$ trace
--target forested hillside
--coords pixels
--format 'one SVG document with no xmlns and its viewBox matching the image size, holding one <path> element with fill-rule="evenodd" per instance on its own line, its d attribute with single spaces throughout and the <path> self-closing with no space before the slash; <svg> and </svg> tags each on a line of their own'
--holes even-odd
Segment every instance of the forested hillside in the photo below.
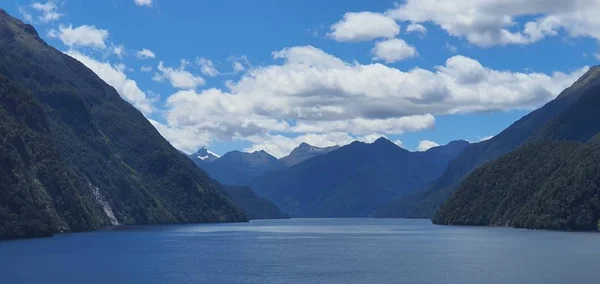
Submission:
<svg viewBox="0 0 600 284">
<path fill-rule="evenodd" d="M 168 143 L 154 128 L 140 112 L 122 99 L 116 91 L 78 61 L 49 46 L 41 40 L 34 28 L 0 10 L 0 162 L 0 238 L 10 238 L 47 236 L 59 231 L 82 231 L 115 224 L 146 224 L 192 222 L 221 222 L 246 221 L 245 217 L 220 190 L 220 186 Z"/>
</svg>

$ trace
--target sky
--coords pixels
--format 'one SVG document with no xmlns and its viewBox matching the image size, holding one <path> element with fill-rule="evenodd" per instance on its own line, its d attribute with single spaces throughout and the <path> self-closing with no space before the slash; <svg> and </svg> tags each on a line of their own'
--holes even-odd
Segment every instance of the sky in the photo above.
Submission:
<svg viewBox="0 0 600 284">
<path fill-rule="evenodd" d="M 303 141 L 315 146 L 345 145 L 355 140 L 371 142 L 383 136 L 408 150 L 421 151 L 459 139 L 475 142 L 492 137 L 527 113 L 553 99 L 592 66 L 600 63 L 600 21 L 598 0 L 408 0 L 404 1 L 362 0 L 255 0 L 186 1 L 146 0 L 57 0 L 45 2 L 22 0 L 3 4 L 9 13 L 32 25 L 49 44 L 79 60 L 115 88 L 122 97 L 138 109 L 174 147 L 190 154 L 203 145 L 220 154 L 233 150 L 253 151 L 264 150 L 277 157 L 285 156 Z"/>
</svg>

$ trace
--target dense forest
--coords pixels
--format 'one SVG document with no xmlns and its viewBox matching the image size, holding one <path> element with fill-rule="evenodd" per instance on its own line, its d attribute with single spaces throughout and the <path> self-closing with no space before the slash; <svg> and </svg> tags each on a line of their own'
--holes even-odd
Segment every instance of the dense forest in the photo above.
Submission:
<svg viewBox="0 0 600 284">
<path fill-rule="evenodd" d="M 192 222 L 220 222 L 245 221 L 246 217 L 222 192 L 220 185 L 195 166 L 192 161 L 172 147 L 154 128 L 140 112 L 121 98 L 117 92 L 81 63 L 51 47 L 41 40 L 34 28 L 0 11 L 0 238 L 11 238 L 45 236 L 62 231 L 83 231 L 114 224 L 146 224 Z"/>
<path fill-rule="evenodd" d="M 596 66 L 592 68 L 572 85 L 547 104 L 523 117 L 497 135 L 488 140 L 472 144 L 452 161 L 438 179 L 409 196 L 397 199 L 379 209 L 379 217 L 394 217 L 431 218 L 436 211 L 460 185 L 467 176 L 475 169 L 516 149 L 524 144 L 540 141 L 577 141 L 584 142 L 600 130 L 600 124 L 591 122 L 600 120 L 600 113 L 596 111 L 600 105 L 600 96 L 596 95 L 600 92 L 600 67 Z"/>
<path fill-rule="evenodd" d="M 565 230 L 598 230 L 600 212 L 600 150 L 600 145 L 595 143 L 557 142 L 544 142 L 527 145 L 474 171 L 461 185 L 448 201 L 442 206 L 432 220 L 437 224 L 507 226 L 522 228 L 531 228 Z"/>
</svg>

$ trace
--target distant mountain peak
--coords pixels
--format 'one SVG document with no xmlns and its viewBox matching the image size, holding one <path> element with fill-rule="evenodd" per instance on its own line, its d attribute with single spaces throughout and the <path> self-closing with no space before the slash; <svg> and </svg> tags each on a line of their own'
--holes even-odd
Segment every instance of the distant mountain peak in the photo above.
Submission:
<svg viewBox="0 0 600 284">
<path fill-rule="evenodd" d="M 340 147 L 336 145 L 324 148 L 313 146 L 303 141 L 299 146 L 293 149 L 289 155 L 280 159 L 286 166 L 290 167 L 305 161 L 315 156 L 321 155 L 338 149 Z"/>
<path fill-rule="evenodd" d="M 400 148 L 402 148 L 395 143 L 387 138 L 383 137 L 380 137 L 371 144 L 375 145 L 384 146 L 384 145 L 397 147 Z"/>
<path fill-rule="evenodd" d="M 211 151 L 205 146 L 203 146 L 195 153 L 191 155 L 194 159 L 198 159 L 205 162 L 211 162 L 221 157 L 215 153 Z"/>
</svg>

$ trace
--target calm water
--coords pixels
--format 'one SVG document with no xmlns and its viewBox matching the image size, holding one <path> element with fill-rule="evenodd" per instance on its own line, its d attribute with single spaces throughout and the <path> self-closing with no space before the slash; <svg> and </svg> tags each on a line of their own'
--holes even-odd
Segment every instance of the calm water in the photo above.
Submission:
<svg viewBox="0 0 600 284">
<path fill-rule="evenodd" d="M 284 220 L 255 221 L 245 224 L 191 225 L 136 227 L 116 230 L 64 235 L 46 239 L 0 242 L 0 283 L 241 283 L 500 283 L 600 283 L 600 233 L 571 233 L 506 229 L 433 226 L 428 220 L 333 219 L 293 219 Z"/>
</svg>

